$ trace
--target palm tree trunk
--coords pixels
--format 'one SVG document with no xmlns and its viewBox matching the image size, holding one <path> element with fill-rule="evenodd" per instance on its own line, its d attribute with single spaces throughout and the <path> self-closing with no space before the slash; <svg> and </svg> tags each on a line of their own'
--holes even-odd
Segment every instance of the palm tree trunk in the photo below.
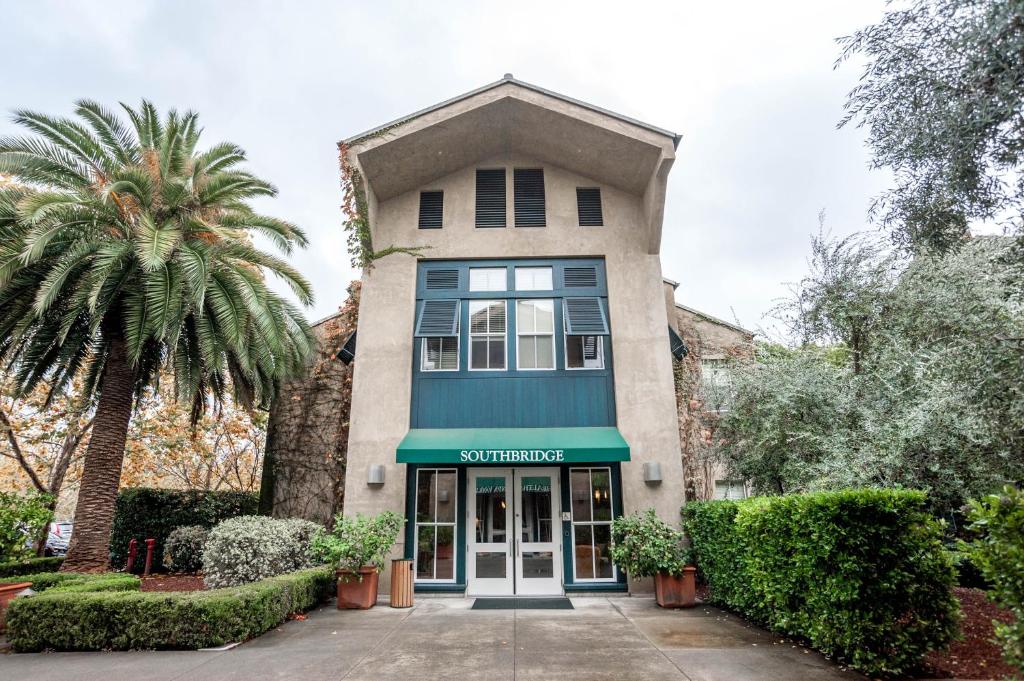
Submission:
<svg viewBox="0 0 1024 681">
<path fill-rule="evenodd" d="M 121 474 L 127 435 L 133 405 L 134 373 L 127 357 L 123 338 L 114 338 L 104 370 L 100 386 L 100 395 L 94 420 L 90 442 L 86 454 L 76 507 L 71 543 L 61 570 L 75 572 L 98 572 L 107 570 L 109 562 L 109 544 Z"/>
</svg>

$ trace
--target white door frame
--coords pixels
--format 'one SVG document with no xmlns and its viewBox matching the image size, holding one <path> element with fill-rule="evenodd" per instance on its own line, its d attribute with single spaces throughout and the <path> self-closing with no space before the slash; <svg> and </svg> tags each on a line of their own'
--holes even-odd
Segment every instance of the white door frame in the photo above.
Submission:
<svg viewBox="0 0 1024 681">
<path fill-rule="evenodd" d="M 563 576 L 561 517 L 560 472 L 558 468 L 541 468 L 524 467 L 520 468 L 467 468 L 467 498 L 466 511 L 467 533 L 466 562 L 467 596 L 514 596 L 560 595 L 564 593 Z M 477 479 L 504 477 L 506 506 L 505 513 L 506 541 L 480 543 L 476 541 L 477 516 L 476 501 Z M 524 542 L 523 493 L 523 478 L 549 476 L 551 487 L 551 542 Z M 505 553 L 505 573 L 503 578 L 480 578 L 476 576 L 476 556 L 478 552 Z M 552 576 L 548 578 L 525 577 L 523 566 L 523 552 L 548 552 L 552 554 Z"/>
<path fill-rule="evenodd" d="M 562 542 L 560 505 L 559 472 L 558 468 L 519 468 L 514 471 L 515 487 L 515 579 L 516 595 L 525 596 L 562 595 L 564 591 L 562 576 L 563 569 L 561 547 Z M 524 478 L 547 477 L 550 481 L 550 500 L 551 514 L 550 541 L 542 542 L 527 542 L 524 532 L 526 521 L 524 514 L 526 507 L 523 502 Z M 551 577 L 530 577 L 524 568 L 524 556 L 530 552 L 551 553 L 552 571 Z"/>
<path fill-rule="evenodd" d="M 466 561 L 467 595 L 475 596 L 488 595 L 512 595 L 514 590 L 513 538 L 515 533 L 513 515 L 514 493 L 512 493 L 514 482 L 513 469 L 499 468 L 470 468 L 467 472 L 467 498 L 466 511 L 468 540 Z M 480 543 L 476 541 L 477 513 L 476 502 L 477 478 L 504 478 L 506 507 L 505 511 L 505 539 L 501 542 L 490 542 Z M 477 552 L 496 553 L 505 553 L 505 566 L 504 577 L 496 578 L 478 578 L 476 574 Z"/>
</svg>

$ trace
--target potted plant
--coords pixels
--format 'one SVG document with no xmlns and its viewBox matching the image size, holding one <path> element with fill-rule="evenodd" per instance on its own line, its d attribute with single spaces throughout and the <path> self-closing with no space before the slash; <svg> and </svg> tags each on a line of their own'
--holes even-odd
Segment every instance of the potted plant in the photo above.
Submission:
<svg viewBox="0 0 1024 681">
<path fill-rule="evenodd" d="M 653 509 L 648 509 L 645 513 L 619 517 L 612 524 L 612 560 L 632 578 L 654 577 L 656 599 L 659 606 L 667 608 L 695 606 L 695 568 L 686 564 L 682 547 L 683 535 L 659 518 Z"/>
<path fill-rule="evenodd" d="M 11 600 L 24 590 L 32 587 L 32 582 L 19 582 L 17 583 L 8 583 L 0 584 L 0 632 L 4 632 L 6 624 L 6 610 Z"/>
<path fill-rule="evenodd" d="M 332 531 L 321 530 L 313 539 L 311 547 L 314 557 L 335 567 L 337 576 L 337 608 L 342 609 L 368 609 L 376 603 L 378 590 L 379 571 L 396 541 L 405 521 L 403 517 L 393 512 L 388 511 L 372 517 L 357 514 L 353 517 L 337 514 Z"/>
</svg>

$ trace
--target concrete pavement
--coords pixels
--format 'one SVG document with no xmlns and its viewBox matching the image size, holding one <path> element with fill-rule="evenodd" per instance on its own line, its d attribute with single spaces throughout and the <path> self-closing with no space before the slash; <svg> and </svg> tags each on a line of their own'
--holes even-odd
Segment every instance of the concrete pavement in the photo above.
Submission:
<svg viewBox="0 0 1024 681">
<path fill-rule="evenodd" d="M 183 651 L 19 654 L 0 655 L 0 679 L 15 681 L 148 681 L 300 679 L 304 681 L 392 679 L 621 679 L 713 681 L 761 680 L 816 681 L 864 678 L 839 667 L 815 653 L 748 624 L 712 606 L 680 611 L 660 610 L 650 598 L 613 597 L 573 597 L 574 610 L 470 610 L 471 598 L 420 598 L 414 609 L 400 610 L 379 606 L 367 611 L 338 611 L 329 605 L 310 613 L 305 621 L 291 621 L 255 640 L 222 652 Z"/>
</svg>

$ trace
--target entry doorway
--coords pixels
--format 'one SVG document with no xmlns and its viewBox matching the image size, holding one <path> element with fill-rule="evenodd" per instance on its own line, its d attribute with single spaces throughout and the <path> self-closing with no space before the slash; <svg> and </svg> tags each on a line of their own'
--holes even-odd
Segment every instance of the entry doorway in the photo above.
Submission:
<svg viewBox="0 0 1024 681">
<path fill-rule="evenodd" d="M 558 595 L 563 593 L 562 571 L 559 472 L 557 468 L 478 468 L 467 470 L 467 517 L 469 530 L 467 560 L 468 596 L 525 596 Z"/>
</svg>

